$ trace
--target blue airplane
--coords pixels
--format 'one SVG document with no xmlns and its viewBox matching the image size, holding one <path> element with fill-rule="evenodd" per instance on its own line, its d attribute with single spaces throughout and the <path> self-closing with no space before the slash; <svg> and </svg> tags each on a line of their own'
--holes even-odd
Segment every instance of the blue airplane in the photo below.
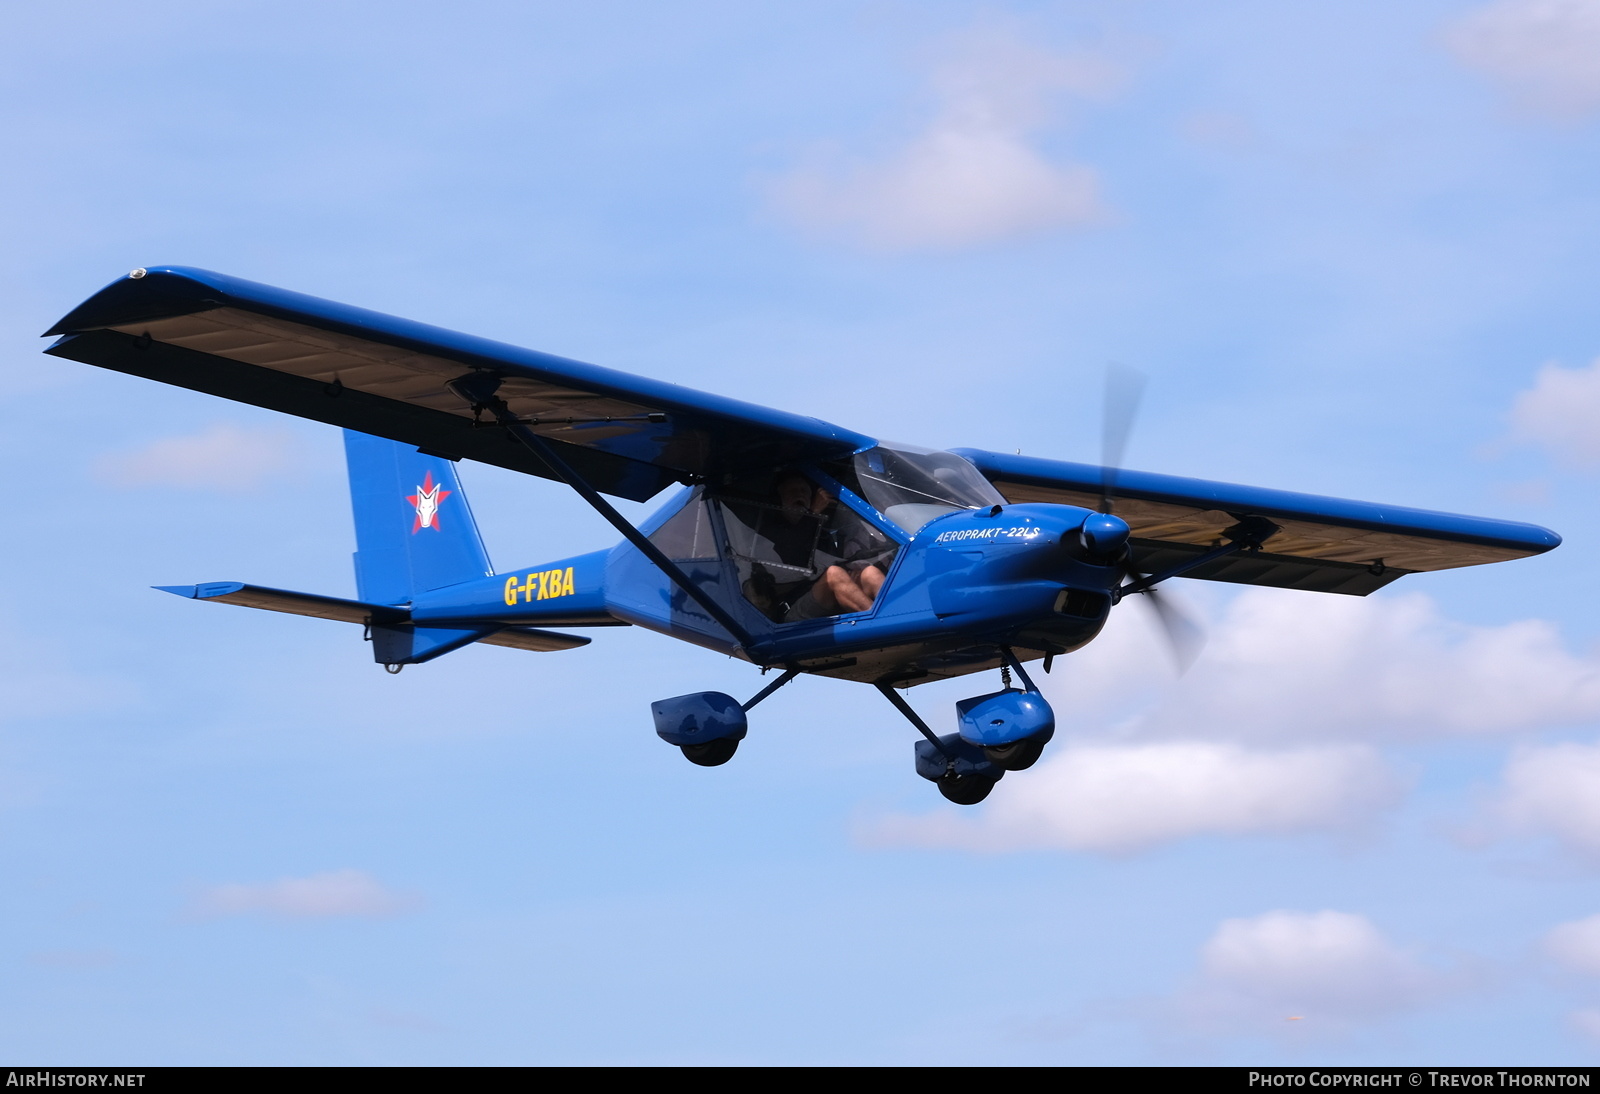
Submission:
<svg viewBox="0 0 1600 1094">
<path fill-rule="evenodd" d="M 956 804 L 979 803 L 1006 772 L 1030 768 L 1054 733 L 1055 717 L 1024 665 L 1078 650 L 1099 634 L 1115 604 L 1179 577 L 1364 596 L 1407 574 L 1508 560 L 1553 550 L 1560 537 L 1531 525 L 1117 469 L 1122 432 L 1111 429 L 1102 466 L 970 450 L 934 451 L 887 442 L 816 420 L 188 267 L 137 268 L 89 298 L 50 329 L 50 354 L 343 427 L 357 537 L 357 600 L 225 582 L 159 588 L 180 596 L 363 624 L 376 661 L 393 673 L 475 643 L 553 652 L 589 643 L 564 629 L 637 625 L 742 659 L 777 676 L 747 701 L 708 691 L 654 702 L 655 732 L 702 767 L 727 763 L 748 731 L 747 712 L 801 673 L 872 683 L 917 730 L 915 770 Z M 492 569 L 453 464 L 465 458 L 568 484 L 625 537 L 616 547 L 503 572 Z M 1003 687 L 956 703 L 957 732 L 938 735 L 900 694 L 915 684 L 999 668 Z M 604 496 L 646 501 L 675 486 L 668 501 L 636 528 Z"/>
</svg>

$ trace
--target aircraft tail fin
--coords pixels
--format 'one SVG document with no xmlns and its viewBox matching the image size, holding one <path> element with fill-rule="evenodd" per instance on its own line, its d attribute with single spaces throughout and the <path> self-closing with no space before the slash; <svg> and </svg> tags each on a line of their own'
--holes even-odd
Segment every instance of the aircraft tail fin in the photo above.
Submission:
<svg viewBox="0 0 1600 1094">
<path fill-rule="evenodd" d="M 424 454 L 415 447 L 345 429 L 344 436 L 358 549 L 354 557 L 359 600 L 371 604 L 396 605 L 410 602 L 417 593 L 489 575 L 494 573 L 452 462 L 442 457 Z"/>
</svg>

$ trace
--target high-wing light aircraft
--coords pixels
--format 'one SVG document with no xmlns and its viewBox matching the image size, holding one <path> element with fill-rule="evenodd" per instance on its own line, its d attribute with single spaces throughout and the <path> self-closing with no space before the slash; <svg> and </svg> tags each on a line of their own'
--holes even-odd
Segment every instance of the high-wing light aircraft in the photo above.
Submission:
<svg viewBox="0 0 1600 1094">
<path fill-rule="evenodd" d="M 1364 596 L 1407 574 L 1508 560 L 1552 550 L 1560 537 L 1538 526 L 1116 469 L 1115 441 L 1101 467 L 974 450 L 934 451 L 886 442 L 820 421 L 188 267 L 148 267 L 119 278 L 56 323 L 47 353 L 343 427 L 357 536 L 357 600 L 225 582 L 161 588 L 180 596 L 363 624 L 376 661 L 394 672 L 478 642 L 544 652 L 575 648 L 591 639 L 548 629 L 637 625 L 780 671 L 747 702 L 709 691 L 653 703 L 656 733 L 696 764 L 715 767 L 733 757 L 752 708 L 801 673 L 872 683 L 917 730 L 915 770 L 957 804 L 980 802 L 1006 772 L 1031 767 L 1054 732 L 1055 717 L 1024 665 L 1076 651 L 1099 634 L 1112 607 L 1175 576 Z M 497 573 L 490 565 L 453 465 L 464 458 L 566 483 L 625 537 L 617 547 Z M 899 693 L 914 684 L 1000 668 L 1003 688 L 956 703 L 957 733 L 936 734 Z M 636 528 L 604 496 L 645 501 L 676 485 L 669 501 Z"/>
</svg>

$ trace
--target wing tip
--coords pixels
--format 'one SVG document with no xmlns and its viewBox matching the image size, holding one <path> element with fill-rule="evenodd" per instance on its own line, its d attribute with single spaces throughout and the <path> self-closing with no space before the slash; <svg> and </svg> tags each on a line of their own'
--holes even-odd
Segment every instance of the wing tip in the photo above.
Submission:
<svg viewBox="0 0 1600 1094">
<path fill-rule="evenodd" d="M 161 265 L 136 268 L 108 284 L 67 313 L 40 337 L 54 337 L 71 335 L 118 324 L 185 313 L 216 305 L 202 299 L 208 293 L 226 292 L 226 287 L 220 284 L 220 276 L 208 271 L 181 266 Z"/>
<path fill-rule="evenodd" d="M 193 585 L 165 586 L 152 586 L 153 589 L 192 599 L 208 599 L 240 591 L 246 586 L 239 582 L 212 582 Z"/>
</svg>

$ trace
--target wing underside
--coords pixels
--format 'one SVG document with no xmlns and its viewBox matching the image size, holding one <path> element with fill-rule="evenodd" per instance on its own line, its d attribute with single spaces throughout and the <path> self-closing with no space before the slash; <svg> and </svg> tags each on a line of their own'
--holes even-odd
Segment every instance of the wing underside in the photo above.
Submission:
<svg viewBox="0 0 1600 1094">
<path fill-rule="evenodd" d="M 62 336 L 49 353 L 416 445 L 436 455 L 477 460 L 545 477 L 555 477 L 538 458 L 494 424 L 477 422 L 469 405 L 446 385 L 472 372 L 490 372 L 501 380 L 496 394 L 599 490 L 635 500 L 646 500 L 669 484 L 745 469 L 842 456 L 871 444 L 871 439 L 821 421 L 198 270 L 164 266 L 113 283 L 62 319 L 49 333 Z"/>
<path fill-rule="evenodd" d="M 1407 574 L 1510 560 L 1549 551 L 1561 541 L 1553 532 L 1532 525 L 1123 470 L 1116 477 L 1115 511 L 1132 529 L 1131 547 L 1140 570 L 1153 573 L 1172 568 L 1226 542 L 1223 532 L 1247 517 L 1264 517 L 1278 527 L 1261 551 L 1226 556 L 1185 572 L 1182 576 L 1230 582 L 1365 595 Z M 1010 502 L 1043 502 L 1097 508 L 1101 501 L 1101 467 L 971 450 L 957 450 L 976 465 Z"/>
</svg>

